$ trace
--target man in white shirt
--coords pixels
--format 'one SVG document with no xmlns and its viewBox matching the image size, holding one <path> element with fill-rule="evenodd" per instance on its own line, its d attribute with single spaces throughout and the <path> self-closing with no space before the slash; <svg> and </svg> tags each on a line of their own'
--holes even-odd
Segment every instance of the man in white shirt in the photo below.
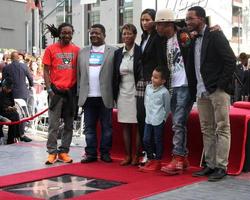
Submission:
<svg viewBox="0 0 250 200">
<path fill-rule="evenodd" d="M 95 24 L 91 26 L 90 33 L 91 46 L 88 46 L 80 50 L 78 58 L 78 90 L 79 98 L 78 105 L 83 107 L 84 113 L 85 132 L 87 145 L 85 149 L 85 157 L 81 161 L 81 163 L 87 163 L 97 161 L 97 145 L 96 127 L 98 120 L 100 120 L 101 128 L 101 137 L 100 146 L 101 160 L 105 162 L 112 162 L 110 155 L 110 151 L 112 144 L 112 119 L 113 97 L 112 86 L 113 62 L 114 52 L 116 48 L 105 44 L 105 29 L 103 25 L 99 24 Z"/>
</svg>

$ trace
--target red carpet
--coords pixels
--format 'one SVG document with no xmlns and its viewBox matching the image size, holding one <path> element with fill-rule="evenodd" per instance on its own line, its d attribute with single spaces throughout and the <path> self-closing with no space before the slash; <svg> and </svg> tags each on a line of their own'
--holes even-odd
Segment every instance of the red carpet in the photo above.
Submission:
<svg viewBox="0 0 250 200">
<path fill-rule="evenodd" d="M 230 115 L 231 131 L 231 147 L 229 160 L 228 173 L 231 175 L 237 175 L 241 173 L 244 164 L 245 156 L 245 150 L 247 131 L 247 124 L 250 117 L 250 109 L 245 109 L 231 107 Z M 200 128 L 199 119 L 197 111 L 193 110 L 190 115 L 188 123 L 188 139 L 189 159 L 192 166 L 197 167 L 199 166 L 203 147 L 202 144 L 202 136 Z M 113 155 L 120 157 L 124 156 L 124 150 L 121 128 L 118 122 L 117 124 L 116 112 L 114 112 L 113 121 L 113 146 L 112 151 Z M 164 156 L 163 161 L 167 162 L 171 159 L 172 139 L 173 134 L 171 130 L 171 119 L 169 119 L 165 126 L 164 145 Z"/>
<path fill-rule="evenodd" d="M 109 189 L 88 194 L 76 197 L 73 199 L 97 199 L 108 200 L 117 199 L 121 200 L 130 199 L 138 199 L 156 194 L 162 192 L 171 190 L 187 185 L 197 182 L 203 181 L 204 179 L 191 177 L 191 172 L 194 170 L 191 170 L 179 176 L 167 176 L 160 173 L 146 173 L 138 172 L 136 167 L 123 167 L 119 166 L 119 162 L 117 161 L 113 163 L 108 163 L 99 162 L 87 164 L 80 164 L 80 163 L 65 165 L 57 167 L 50 168 L 22 173 L 11 175 L 1 177 L 0 187 L 8 186 L 20 183 L 23 183 L 47 178 L 61 175 L 65 174 L 69 174 L 81 176 L 99 178 L 101 179 L 117 181 L 127 183 L 110 189 Z M 33 199 L 26 196 L 19 195 L 6 192 L 0 191 L 0 195 L 1 199 L 9 200 L 16 199 L 20 200 L 25 199 Z"/>
<path fill-rule="evenodd" d="M 191 114 L 188 123 L 188 137 L 189 159 L 193 168 L 187 172 L 180 176 L 166 176 L 159 173 L 150 173 L 152 174 L 138 172 L 136 167 L 120 167 L 118 161 L 111 164 L 108 164 L 100 162 L 82 165 L 78 163 L 69 165 L 50 168 L 0 177 L 0 187 L 3 187 L 27 182 L 34 181 L 65 174 L 69 174 L 81 176 L 97 178 L 122 182 L 125 182 L 126 184 L 102 191 L 92 193 L 74 198 L 75 199 L 138 199 L 187 185 L 204 180 L 206 179 L 193 178 L 191 174 L 199 165 L 202 149 L 202 137 L 200 129 L 197 111 L 195 109 Z M 230 114 L 231 131 L 232 135 L 228 170 L 229 174 L 236 175 L 241 173 L 244 164 L 245 156 L 245 150 L 247 131 L 247 124 L 250 117 L 250 110 L 232 107 Z M 112 156 L 118 158 L 122 158 L 124 153 L 122 134 L 120 125 L 116 121 L 116 114 L 114 111 L 113 134 L 113 141 Z M 167 162 L 171 157 L 172 142 L 171 121 L 169 120 L 166 125 L 164 142 L 165 146 L 165 152 L 163 160 Z M 33 199 L 28 197 L 1 191 L 0 192 L 1 199 L 11 200 L 16 199 L 20 200 L 25 199 Z"/>
</svg>

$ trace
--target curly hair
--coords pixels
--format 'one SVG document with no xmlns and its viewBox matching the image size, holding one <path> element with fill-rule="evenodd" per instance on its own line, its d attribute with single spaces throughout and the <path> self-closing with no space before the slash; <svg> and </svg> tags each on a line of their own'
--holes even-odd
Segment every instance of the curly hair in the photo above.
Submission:
<svg viewBox="0 0 250 200">
<path fill-rule="evenodd" d="M 47 24 L 46 23 L 46 27 L 50 32 L 52 36 L 52 37 L 56 38 L 59 37 L 61 32 L 62 28 L 67 27 L 71 27 L 73 32 L 74 32 L 74 29 L 72 25 L 68 23 L 65 22 L 63 23 L 58 26 L 58 28 L 56 28 L 54 24 L 49 25 Z"/>
</svg>

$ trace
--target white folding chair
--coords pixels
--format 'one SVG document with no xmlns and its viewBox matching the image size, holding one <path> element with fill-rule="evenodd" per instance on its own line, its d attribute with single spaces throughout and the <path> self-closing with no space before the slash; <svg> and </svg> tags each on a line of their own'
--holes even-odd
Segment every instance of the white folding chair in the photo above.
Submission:
<svg viewBox="0 0 250 200">
<path fill-rule="evenodd" d="M 36 114 L 48 108 L 48 106 L 47 95 L 48 95 L 46 91 L 42 91 L 41 93 L 36 95 L 34 109 Z M 47 133 L 47 128 L 48 112 L 46 112 L 36 118 L 35 121 L 35 125 L 34 127 L 36 131 L 40 131 L 44 132 L 46 131 Z"/>
<path fill-rule="evenodd" d="M 79 108 L 78 113 L 77 121 L 76 119 L 74 122 L 73 130 L 74 136 L 81 136 L 83 134 L 84 126 L 84 114 L 82 108 Z"/>
<path fill-rule="evenodd" d="M 17 112 L 19 113 L 20 117 L 20 118 L 29 117 L 30 117 L 30 115 L 26 101 L 23 99 L 14 99 L 16 108 L 17 108 Z"/>
<path fill-rule="evenodd" d="M 23 99 L 14 99 L 15 103 L 15 107 L 17 108 L 17 111 L 19 115 L 20 119 L 25 118 L 27 118 L 31 116 L 31 113 L 30 115 L 29 111 L 26 101 Z M 33 129 L 34 127 L 34 122 L 32 121 L 30 121 L 28 122 L 30 126 L 29 127 Z M 28 129 L 27 123 L 25 123 L 25 131 L 26 129 L 27 127 Z"/>
</svg>

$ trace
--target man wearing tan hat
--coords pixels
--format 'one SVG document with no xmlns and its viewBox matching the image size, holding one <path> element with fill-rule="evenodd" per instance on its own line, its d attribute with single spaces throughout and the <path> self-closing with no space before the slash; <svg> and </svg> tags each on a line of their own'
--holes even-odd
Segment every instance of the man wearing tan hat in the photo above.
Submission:
<svg viewBox="0 0 250 200">
<path fill-rule="evenodd" d="M 173 138 L 172 161 L 165 166 L 161 167 L 161 171 L 170 174 L 180 174 L 189 167 L 189 163 L 187 158 L 188 154 L 188 150 L 186 146 L 187 142 L 187 134 L 186 125 L 188 117 L 193 105 L 195 98 L 195 94 L 190 93 L 192 87 L 196 88 L 193 82 L 195 76 L 195 72 L 188 72 L 185 67 L 187 54 L 188 50 L 188 45 L 182 41 L 183 36 L 187 36 L 185 33 L 177 30 L 176 22 L 177 22 L 172 11 L 168 9 L 164 9 L 157 11 L 155 21 L 157 33 L 162 37 L 158 42 L 157 56 L 158 66 L 166 66 L 168 73 L 168 82 L 170 93 L 172 94 L 171 98 L 171 102 L 172 122 L 173 122 L 172 129 L 174 133 Z"/>
</svg>

